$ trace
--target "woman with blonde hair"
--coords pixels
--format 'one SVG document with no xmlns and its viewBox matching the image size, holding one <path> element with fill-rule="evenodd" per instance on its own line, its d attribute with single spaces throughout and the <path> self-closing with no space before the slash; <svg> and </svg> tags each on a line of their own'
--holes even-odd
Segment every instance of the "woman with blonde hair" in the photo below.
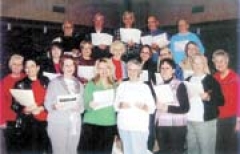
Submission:
<svg viewBox="0 0 240 154">
<path fill-rule="evenodd" d="M 110 59 L 102 58 L 98 60 L 97 59 L 95 67 L 96 71 L 95 77 L 87 83 L 84 92 L 84 97 L 85 109 L 83 130 L 82 137 L 82 141 L 80 145 L 80 149 L 84 151 L 84 153 L 94 153 L 109 154 L 111 153 L 114 137 L 116 133 L 116 114 L 112 105 L 103 106 L 105 102 L 101 101 L 103 100 L 98 100 L 95 96 L 100 94 L 102 92 L 107 92 L 113 90 L 115 85 L 113 77 L 114 69 L 113 65 Z"/>
<path fill-rule="evenodd" d="M 219 84 L 214 77 L 209 74 L 209 69 L 207 63 L 206 57 L 200 54 L 197 54 L 192 57 L 192 61 L 193 75 L 187 78 L 188 83 L 186 83 L 188 88 L 188 92 L 190 104 L 190 109 L 187 115 L 188 122 L 187 127 L 188 131 L 187 136 L 187 148 L 189 154 L 195 153 L 200 154 L 215 154 L 216 139 L 216 135 L 217 131 L 216 125 L 218 114 L 218 107 L 224 105 L 224 98 L 221 91 Z"/>
<path fill-rule="evenodd" d="M 127 78 L 126 66 L 125 62 L 121 60 L 122 55 L 125 53 L 126 49 L 124 44 L 120 41 L 115 41 L 111 44 L 110 49 L 110 53 L 112 53 L 112 55 L 113 55 L 111 59 L 114 66 L 115 67 L 114 78 L 117 82 L 121 82 L 123 79 Z"/>
</svg>

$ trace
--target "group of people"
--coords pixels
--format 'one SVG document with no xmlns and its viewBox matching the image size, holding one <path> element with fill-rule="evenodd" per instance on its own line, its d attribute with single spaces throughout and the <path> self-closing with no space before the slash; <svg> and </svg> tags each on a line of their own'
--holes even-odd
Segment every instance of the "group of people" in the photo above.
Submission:
<svg viewBox="0 0 240 154">
<path fill-rule="evenodd" d="M 89 31 L 80 43 L 73 35 L 74 30 L 73 23 L 67 20 L 63 24 L 64 35 L 54 39 L 48 50 L 48 58 L 42 62 L 36 57 L 23 57 L 17 54 L 12 55 L 9 60 L 10 73 L 1 80 L 1 96 L 0 113 L 2 117 L 1 122 L 8 150 L 23 150 L 37 153 L 50 152 L 54 154 L 78 154 L 78 149 L 83 153 L 112 154 L 113 143 L 117 138 L 121 141 L 123 154 L 146 154 L 150 151 L 154 152 L 154 143 L 157 143 L 159 154 L 219 154 L 223 153 L 233 154 L 237 153 L 237 134 L 240 129 L 240 113 L 238 109 L 238 89 L 239 81 L 237 73 L 229 67 L 230 58 L 227 52 L 221 49 L 214 51 L 212 57 L 216 72 L 212 72 L 208 65 L 209 60 L 204 55 L 205 50 L 198 36 L 190 31 L 188 22 L 184 19 L 178 20 L 178 33 L 171 37 L 167 35 L 168 43 L 161 46 L 155 43 L 151 45 L 144 45 L 132 42 L 121 42 L 120 28 L 112 33 L 109 29 L 104 28 L 104 14 L 98 13 L 93 16 L 93 29 Z M 21 102 L 11 95 L 11 89 L 31 90 L 35 101 L 32 106 L 24 106 Z M 102 44 L 95 46 L 91 43 L 91 33 L 107 33 L 114 36 L 114 40 L 110 46 Z M 148 31 L 141 35 L 146 36 L 156 36 L 167 33 L 159 29 L 159 22 L 156 16 L 148 16 Z M 127 11 L 122 15 L 123 27 L 129 29 L 134 28 L 135 17 L 133 12 Z M 94 73 L 91 78 L 79 76 L 80 66 L 94 67 Z M 96 94 L 107 91 L 109 96 L 113 92 L 112 102 L 108 103 L 96 100 Z M 43 73 L 52 73 L 57 77 L 50 78 L 46 77 Z"/>
</svg>

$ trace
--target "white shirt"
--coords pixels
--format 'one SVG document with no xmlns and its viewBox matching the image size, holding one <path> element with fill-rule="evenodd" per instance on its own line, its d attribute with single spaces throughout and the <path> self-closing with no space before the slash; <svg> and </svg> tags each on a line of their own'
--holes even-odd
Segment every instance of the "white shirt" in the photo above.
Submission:
<svg viewBox="0 0 240 154">
<path fill-rule="evenodd" d="M 149 121 L 149 114 L 153 113 L 156 107 L 155 108 L 155 103 L 149 87 L 141 81 L 132 82 L 130 81 L 126 81 L 121 83 L 117 89 L 115 102 L 114 105 L 115 108 L 118 113 L 117 122 L 118 128 L 123 130 L 136 131 L 142 131 L 146 132 L 148 131 Z M 148 106 L 148 112 L 145 111 L 140 109 L 135 106 L 136 103 L 140 103 L 144 105 L 144 104 Z M 130 108 L 124 109 L 120 109 L 119 106 L 121 102 L 128 103 L 130 106 Z"/>
</svg>

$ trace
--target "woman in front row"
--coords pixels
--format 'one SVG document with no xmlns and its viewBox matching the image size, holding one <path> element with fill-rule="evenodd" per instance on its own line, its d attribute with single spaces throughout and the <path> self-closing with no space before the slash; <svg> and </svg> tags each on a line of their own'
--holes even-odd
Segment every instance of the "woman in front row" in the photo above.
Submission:
<svg viewBox="0 0 240 154">
<path fill-rule="evenodd" d="M 80 144 L 80 149 L 86 154 L 111 154 L 113 143 L 114 137 L 116 133 L 116 114 L 112 105 L 107 106 L 103 106 L 102 102 L 98 102 L 94 96 L 97 93 L 102 92 L 113 89 L 115 84 L 113 79 L 114 67 L 110 60 L 106 58 L 101 58 L 96 61 L 95 70 L 96 68 L 96 73 L 94 78 L 86 84 L 84 92 L 84 101 L 85 109 L 83 131 Z"/>
<path fill-rule="evenodd" d="M 216 138 L 217 128 L 216 127 L 218 112 L 219 114 L 218 107 L 224 105 L 224 98 L 219 84 L 214 77 L 209 74 L 209 71 L 206 57 L 200 54 L 197 54 L 192 57 L 192 63 L 193 75 L 186 79 L 191 83 L 193 83 L 193 87 L 198 85 L 202 86 L 197 94 L 190 94 L 189 99 L 190 97 L 190 109 L 188 113 L 188 122 L 187 129 L 188 127 L 187 140 L 187 144 L 188 154 L 214 154 L 216 146 Z M 188 93 L 196 92 L 195 87 L 193 90 L 189 86 Z"/>
<path fill-rule="evenodd" d="M 149 114 L 153 113 L 155 109 L 155 103 L 149 87 L 149 86 L 142 81 L 141 82 L 139 78 L 141 71 L 141 63 L 136 60 L 130 60 L 127 64 L 127 71 L 129 79 L 128 81 L 123 81 L 117 89 L 115 101 L 114 105 L 117 112 L 118 112 L 117 123 L 118 128 L 121 139 L 123 143 L 123 148 L 124 154 L 147 154 L 147 144 L 149 132 Z"/>
<path fill-rule="evenodd" d="M 170 95 L 172 95 L 172 102 L 165 102 L 161 96 L 157 92 L 156 95 L 157 101 L 156 124 L 156 136 L 160 150 L 160 154 L 184 154 L 184 149 L 185 141 L 187 130 L 187 119 L 186 114 L 189 109 L 189 102 L 188 97 L 187 90 L 184 84 L 180 80 L 175 77 L 176 63 L 171 59 L 164 59 L 160 61 L 159 69 L 163 80 L 163 86 L 169 85 L 171 91 Z M 161 86 L 160 84 L 156 86 Z"/>
<path fill-rule="evenodd" d="M 83 90 L 84 90 L 83 86 L 77 79 L 74 75 L 76 70 L 77 64 L 71 56 L 66 55 L 61 58 L 60 63 L 60 68 L 63 74 L 63 75 L 56 78 L 51 81 L 48 87 L 46 95 L 44 104 L 49 114 L 47 119 L 48 123 L 47 131 L 52 144 L 53 154 L 77 154 L 77 147 L 79 142 L 81 129 L 81 114 L 84 110 L 83 103 Z M 63 100 L 64 96 L 66 100 L 76 100 L 71 102 L 65 102 L 60 100 L 61 96 Z M 71 105 L 68 103 L 72 103 Z"/>
</svg>

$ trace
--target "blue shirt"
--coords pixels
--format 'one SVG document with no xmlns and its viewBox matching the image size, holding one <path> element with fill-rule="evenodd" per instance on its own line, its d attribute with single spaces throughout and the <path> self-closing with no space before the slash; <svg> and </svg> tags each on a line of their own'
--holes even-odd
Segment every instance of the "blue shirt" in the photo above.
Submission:
<svg viewBox="0 0 240 154">
<path fill-rule="evenodd" d="M 195 34 L 191 32 L 187 32 L 189 33 L 183 33 L 185 34 L 180 33 L 176 34 L 171 37 L 170 43 L 170 47 L 173 57 L 173 58 L 178 65 L 185 57 L 185 53 L 184 48 L 185 50 L 185 45 L 190 41 L 191 41 L 195 42 L 198 46 L 200 50 L 201 53 L 204 54 L 204 50 L 205 50 L 198 36 Z"/>
</svg>

